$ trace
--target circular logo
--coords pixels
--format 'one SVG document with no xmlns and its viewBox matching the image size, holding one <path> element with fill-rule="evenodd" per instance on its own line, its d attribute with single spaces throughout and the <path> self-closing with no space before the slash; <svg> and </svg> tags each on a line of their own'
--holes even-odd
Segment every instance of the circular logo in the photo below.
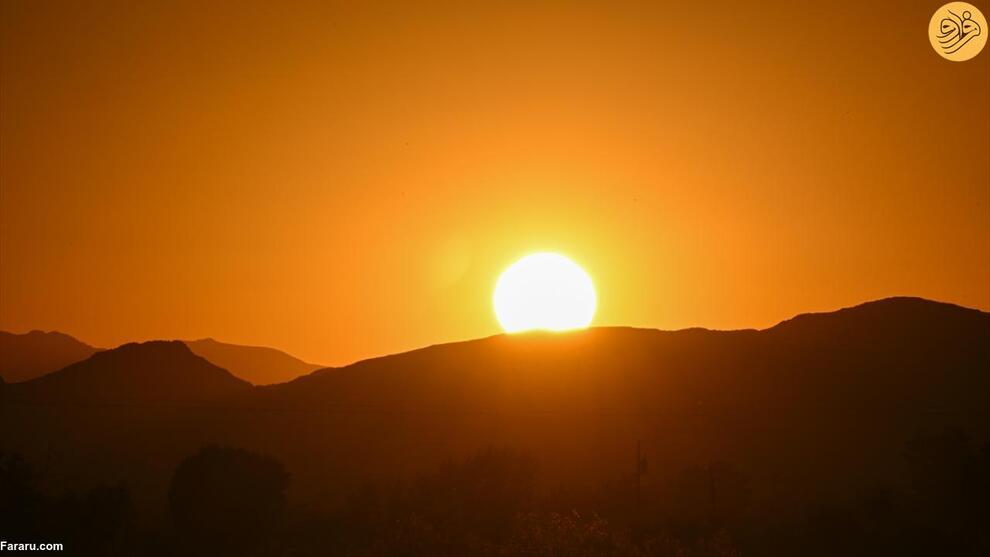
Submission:
<svg viewBox="0 0 990 557">
<path fill-rule="evenodd" d="M 932 47 L 941 56 L 949 60 L 958 62 L 968 60 L 974 57 L 982 51 L 986 43 L 988 30 L 986 19 L 979 9 L 966 2 L 950 2 L 937 10 L 932 17 L 929 24 L 929 36 Z"/>
</svg>

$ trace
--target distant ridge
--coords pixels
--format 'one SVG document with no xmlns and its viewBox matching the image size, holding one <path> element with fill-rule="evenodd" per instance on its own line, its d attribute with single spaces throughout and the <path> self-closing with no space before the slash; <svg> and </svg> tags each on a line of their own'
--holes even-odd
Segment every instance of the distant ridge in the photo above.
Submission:
<svg viewBox="0 0 990 557">
<path fill-rule="evenodd" d="M 323 366 L 305 362 L 282 351 L 273 348 L 239 345 L 219 342 L 211 338 L 190 341 L 183 341 L 194 353 L 227 370 L 236 376 L 256 385 L 263 385 L 286 382 L 319 369 Z"/>
<path fill-rule="evenodd" d="M 0 331 L 0 375 L 6 383 L 19 383 L 40 377 L 86 359 L 103 349 L 94 347 L 82 342 L 67 334 L 55 331 L 45 332 L 36 330 L 28 333 L 18 334 Z M 196 354 L 216 365 L 229 371 L 235 376 L 257 385 L 263 385 L 288 381 L 317 370 L 324 366 L 305 362 L 282 351 L 272 348 L 229 344 L 207 338 L 193 341 L 182 341 Z"/>
<path fill-rule="evenodd" d="M 7 392 L 15 394 L 17 400 L 32 402 L 124 403 L 147 402 L 187 402 L 214 401 L 251 389 L 250 384 L 194 354 L 184 343 L 177 341 L 152 341 L 126 344 L 117 348 L 96 353 L 89 358 L 60 370 L 20 384 L 8 386 Z"/>
<path fill-rule="evenodd" d="M 35 330 L 24 334 L 17 334 L 0 331 L 0 375 L 6 383 L 16 383 L 32 379 L 63 368 L 68 365 L 85 359 L 96 353 L 99 349 L 82 342 L 64 333 Z"/>
<path fill-rule="evenodd" d="M 889 326 L 894 325 L 903 318 L 912 321 L 928 319 L 934 321 L 942 318 L 967 316 L 978 320 L 987 316 L 986 312 L 950 303 L 934 301 L 918 297 L 899 296 L 880 299 L 863 303 L 833 311 L 804 313 L 783 321 L 766 330 L 774 330 L 814 322 L 823 322 L 828 320 L 855 319 L 862 324 Z"/>
<path fill-rule="evenodd" d="M 376 479 L 401 478 L 436 465 L 443 458 L 501 446 L 533 453 L 560 485 L 596 485 L 629 474 L 630 451 L 640 442 L 659 458 L 650 481 L 673 481 L 677 471 L 715 459 L 729 462 L 788 501 L 853 490 L 899 466 L 904 443 L 917 433 L 959 428 L 978 440 L 990 439 L 990 313 L 914 298 L 891 298 L 827 313 L 801 315 L 764 330 L 714 331 L 694 328 L 677 331 L 606 327 L 563 334 L 544 333 L 503 335 L 429 347 L 315 372 L 286 383 L 254 387 L 204 359 L 179 341 L 132 344 L 103 352 L 39 379 L 0 387 L 0 446 L 44 459 L 47 439 L 58 439 L 68 469 L 92 459 L 112 461 L 101 481 L 167 482 L 172 464 L 204 444 L 221 443 L 261 450 L 284 461 L 298 485 L 297 495 L 319 505 L 324 493 Z"/>
</svg>

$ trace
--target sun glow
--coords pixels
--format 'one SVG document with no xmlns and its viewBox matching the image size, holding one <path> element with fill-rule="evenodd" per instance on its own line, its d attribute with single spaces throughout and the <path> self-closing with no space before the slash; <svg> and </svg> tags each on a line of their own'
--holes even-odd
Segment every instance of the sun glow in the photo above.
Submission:
<svg viewBox="0 0 990 557">
<path fill-rule="evenodd" d="M 505 331 L 510 333 L 531 330 L 561 331 L 588 327 L 596 311 L 597 297 L 591 278 L 582 268 L 566 257 L 553 253 L 536 253 L 525 257 L 515 263 L 502 273 L 497 282 L 493 300 L 497 320 Z"/>
</svg>

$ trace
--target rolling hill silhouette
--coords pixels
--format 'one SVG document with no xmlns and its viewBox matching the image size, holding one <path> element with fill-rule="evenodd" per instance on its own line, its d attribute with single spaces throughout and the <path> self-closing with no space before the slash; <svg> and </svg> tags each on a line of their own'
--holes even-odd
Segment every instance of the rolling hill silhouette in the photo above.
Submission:
<svg viewBox="0 0 990 557">
<path fill-rule="evenodd" d="M 263 385 L 284 382 L 312 372 L 323 367 L 305 362 L 274 348 L 238 345 L 219 342 L 211 338 L 192 341 L 183 341 L 192 351 L 218 366 L 228 370 L 234 375 L 255 385 Z"/>
<path fill-rule="evenodd" d="M 896 479 L 901 473 L 901 449 L 912 435 L 949 426 L 962 428 L 980 440 L 990 436 L 990 313 L 913 298 L 891 298 L 829 313 L 801 315 L 765 330 L 719 331 L 692 329 L 671 332 L 609 327 L 564 334 L 504 335 L 425 348 L 315 372 L 286 383 L 254 388 L 203 360 L 178 343 L 127 344 L 40 379 L 3 386 L 4 404 L 0 405 L 0 445 L 36 457 L 55 442 L 68 468 L 87 471 L 88 481 L 127 481 L 152 502 L 159 500 L 171 466 L 203 445 L 218 443 L 264 452 L 282 459 L 293 478 L 293 497 L 321 504 L 365 481 L 409 477 L 447 458 L 499 445 L 535 454 L 553 485 L 594 485 L 629 477 L 634 447 L 641 441 L 653 463 L 647 488 L 663 491 L 684 468 L 714 461 L 730 461 L 750 477 L 768 508 L 846 493 L 877 478 Z"/>
<path fill-rule="evenodd" d="M 45 332 L 37 330 L 22 334 L 17 334 L 0 331 L 0 376 L 8 383 L 21 382 L 41 376 L 87 358 L 99 350 L 68 335 L 57 332 Z"/>
</svg>

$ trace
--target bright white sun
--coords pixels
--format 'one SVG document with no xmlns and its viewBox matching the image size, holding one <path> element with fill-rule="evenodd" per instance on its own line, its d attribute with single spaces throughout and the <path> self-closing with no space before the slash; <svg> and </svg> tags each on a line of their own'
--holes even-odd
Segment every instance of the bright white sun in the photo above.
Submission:
<svg viewBox="0 0 990 557">
<path fill-rule="evenodd" d="M 553 253 L 537 253 L 526 256 L 509 267 L 498 279 L 494 294 L 494 304 L 496 316 L 503 329 L 510 333 L 537 329 L 555 331 L 584 328 L 590 324 L 596 310 L 597 298 L 591 278 L 583 269 L 566 257 Z"/>
</svg>

